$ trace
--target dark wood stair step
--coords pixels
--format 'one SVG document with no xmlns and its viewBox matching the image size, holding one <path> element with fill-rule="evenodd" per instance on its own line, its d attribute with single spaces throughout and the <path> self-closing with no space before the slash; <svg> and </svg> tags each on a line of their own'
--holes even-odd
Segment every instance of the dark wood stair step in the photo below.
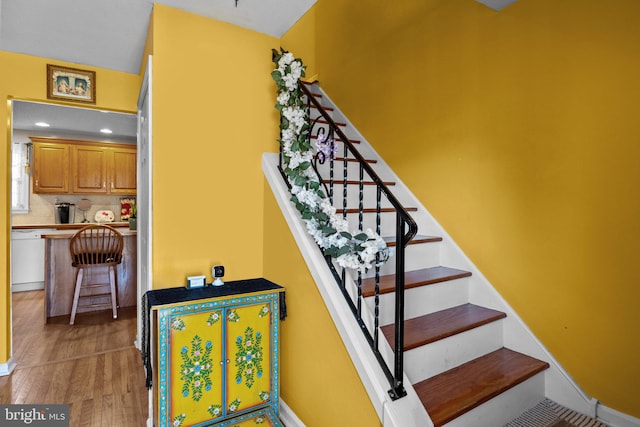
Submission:
<svg viewBox="0 0 640 427">
<path fill-rule="evenodd" d="M 349 139 L 349 143 L 350 142 L 353 144 L 359 144 L 362 142 L 359 140 Z M 335 140 L 340 142 L 343 140 L 339 137 L 336 137 Z M 317 135 L 313 135 L 312 134 L 311 139 L 317 139 Z M 327 123 L 325 122 L 324 122 L 325 124 Z"/>
<path fill-rule="evenodd" d="M 471 272 L 442 266 L 437 266 L 423 269 L 405 272 L 405 290 L 421 286 L 433 284 L 471 276 Z M 395 292 L 395 274 L 389 275 L 384 275 L 380 277 L 380 294 Z M 366 278 L 362 280 L 362 295 L 365 297 L 373 296 L 375 292 L 375 278 Z"/>
<path fill-rule="evenodd" d="M 359 181 L 355 180 L 347 180 L 347 185 L 359 185 Z M 342 185 L 344 182 L 343 180 L 336 178 L 334 178 L 333 183 L 338 185 Z M 363 185 L 367 185 L 368 186 L 372 185 L 376 185 L 376 183 L 372 181 L 363 181 Z M 393 186 L 397 183 L 389 181 L 384 181 L 383 183 L 387 186 Z M 328 180 L 323 180 L 324 183 L 328 184 L 332 181 Z"/>
<path fill-rule="evenodd" d="M 377 162 L 377 160 L 373 159 L 365 159 L 365 162 L 371 164 L 376 164 Z M 347 158 L 347 161 L 350 162 L 358 162 L 358 159 L 354 158 Z M 344 158 L 342 157 L 337 157 L 333 160 L 338 161 L 344 161 Z"/>
<path fill-rule="evenodd" d="M 409 240 L 409 245 L 427 243 L 440 242 L 443 240 L 442 237 L 436 236 L 416 235 L 410 242 Z M 388 247 L 396 247 L 396 236 L 387 236 L 382 238 L 387 244 Z"/>
<path fill-rule="evenodd" d="M 357 208 L 352 208 L 344 209 L 340 208 L 335 211 L 338 213 L 343 213 L 346 211 L 347 214 L 355 214 L 361 211 Z M 382 213 L 391 213 L 396 212 L 396 208 L 380 208 L 379 211 Z M 375 213 L 378 211 L 376 208 L 366 208 L 362 209 L 363 213 Z M 405 210 L 409 212 L 417 211 L 417 208 L 413 207 L 405 207 Z"/>
<path fill-rule="evenodd" d="M 326 111 L 334 111 L 334 109 L 333 107 L 321 106 L 322 109 Z M 314 103 L 313 105 L 312 103 L 311 108 L 318 109 L 318 108 Z M 318 97 L 316 96 L 322 97 L 322 95 L 318 95 L 314 94 L 314 97 Z"/>
<path fill-rule="evenodd" d="M 415 390 L 434 423 L 436 427 L 443 425 L 543 371 L 549 367 L 548 363 L 509 349 L 502 348 L 433 377 L 420 382 L 414 385 Z"/>
<path fill-rule="evenodd" d="M 506 317 L 506 313 L 468 303 L 462 305 L 442 310 L 415 318 L 404 320 L 404 350 L 406 351 L 467 331 Z M 391 324 L 382 327 L 381 330 L 393 349 L 395 343 L 395 325 Z"/>
<path fill-rule="evenodd" d="M 346 127 L 347 124 L 343 122 L 334 122 L 336 126 Z M 329 124 L 329 122 L 323 119 L 319 119 L 321 120 L 317 120 L 316 123 L 325 124 Z"/>
</svg>

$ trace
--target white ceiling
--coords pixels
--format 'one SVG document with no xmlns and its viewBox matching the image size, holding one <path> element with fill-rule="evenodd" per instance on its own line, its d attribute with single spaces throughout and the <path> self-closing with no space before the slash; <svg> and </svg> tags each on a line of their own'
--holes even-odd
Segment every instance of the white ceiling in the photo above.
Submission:
<svg viewBox="0 0 640 427">
<path fill-rule="evenodd" d="M 149 0 L 0 0 L 0 50 L 32 55 L 80 64 L 134 73 L 139 72 L 153 2 Z M 246 28 L 277 37 L 281 37 L 317 0 L 160 0 L 155 2 L 234 24 Z"/>
<path fill-rule="evenodd" d="M 518 0 L 475 0 L 477 1 L 497 11 L 498 11 L 510 5 L 511 4 L 516 2 Z"/>
<path fill-rule="evenodd" d="M 0 50 L 37 56 L 56 60 L 132 73 L 139 73 L 153 2 L 149 0 L 0 0 Z M 204 16 L 213 18 L 280 38 L 317 0 L 236 0 L 220 0 L 160 0 L 156 2 Z M 52 124 L 46 131 L 81 134 L 85 137 L 100 136 L 99 129 L 106 127 L 114 130 L 113 137 L 136 137 L 135 116 L 115 113 L 105 113 L 94 110 L 27 102 L 14 102 L 13 128 L 43 131 L 33 124 L 39 120 Z"/>
<path fill-rule="evenodd" d="M 94 139 L 114 139 L 135 142 L 137 129 L 136 115 L 113 112 L 105 112 L 99 110 L 23 101 L 13 101 L 12 106 L 13 118 L 13 129 L 33 131 L 36 136 L 45 133 L 50 136 L 63 137 L 71 137 L 78 135 L 77 139 L 89 138 Z M 47 122 L 50 126 L 46 128 L 35 126 L 36 122 Z M 112 129 L 112 134 L 103 134 L 99 132 L 104 128 Z"/>
</svg>

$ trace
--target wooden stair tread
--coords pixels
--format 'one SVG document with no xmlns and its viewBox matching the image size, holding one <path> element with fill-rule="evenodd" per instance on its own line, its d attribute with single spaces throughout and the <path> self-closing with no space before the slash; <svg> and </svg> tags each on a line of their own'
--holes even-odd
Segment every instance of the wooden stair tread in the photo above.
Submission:
<svg viewBox="0 0 640 427">
<path fill-rule="evenodd" d="M 344 209 L 340 208 L 336 210 L 337 213 L 341 213 L 354 214 L 359 213 L 360 210 L 357 208 L 352 208 Z M 382 213 L 391 213 L 396 212 L 396 208 L 380 208 L 379 211 Z M 376 208 L 364 208 L 362 213 L 375 213 L 378 211 Z M 405 210 L 410 212 L 417 211 L 417 208 L 413 207 L 405 207 Z"/>
<path fill-rule="evenodd" d="M 420 382 L 414 385 L 415 390 L 434 423 L 436 427 L 441 426 L 467 412 L 507 390 L 517 385 L 548 368 L 548 363 L 508 349 L 502 348 L 433 377 Z"/>
<path fill-rule="evenodd" d="M 359 144 L 362 142 L 359 140 L 349 139 L 349 143 L 350 142 L 353 144 Z M 342 139 L 340 137 L 336 137 L 335 140 L 341 142 L 342 142 Z M 313 135 L 312 134 L 311 139 L 316 139 L 318 138 L 317 135 Z M 326 125 L 326 122 L 325 123 Z"/>
<path fill-rule="evenodd" d="M 471 276 L 471 272 L 442 266 L 437 266 L 423 269 L 405 272 L 405 290 L 408 289 Z M 385 275 L 380 277 L 380 294 L 395 292 L 395 274 Z M 375 278 L 366 278 L 362 280 L 362 295 L 365 297 L 373 296 L 375 292 Z"/>
<path fill-rule="evenodd" d="M 377 163 L 377 160 L 373 159 L 365 159 L 365 162 L 370 164 L 374 164 Z M 349 162 L 358 162 L 358 159 L 354 158 L 347 158 L 346 160 Z M 338 161 L 344 161 L 344 158 L 342 157 L 337 157 L 333 160 Z"/>
<path fill-rule="evenodd" d="M 481 326 L 506 317 L 506 313 L 468 303 L 411 319 L 404 320 L 404 350 L 407 351 Z M 391 324 L 381 327 L 382 331 L 392 348 L 395 344 L 395 325 Z"/>
<path fill-rule="evenodd" d="M 443 240 L 442 237 L 437 236 L 417 235 L 409 242 L 410 246 L 412 244 L 431 243 L 434 242 L 439 242 Z M 395 236 L 387 236 L 382 238 L 387 244 L 388 247 L 395 247 L 396 245 Z"/>
<path fill-rule="evenodd" d="M 339 126 L 344 127 L 348 125 L 344 122 L 334 122 L 336 126 Z M 316 123 L 325 124 L 329 124 L 329 122 L 323 119 L 320 119 L 316 121 Z"/>
<path fill-rule="evenodd" d="M 321 106 L 322 109 L 328 111 L 334 111 L 334 109 L 333 107 Z M 312 108 L 318 109 L 318 107 L 314 104 L 312 104 L 311 107 Z M 316 96 L 315 93 L 314 96 Z M 322 95 L 318 96 L 321 97 L 321 96 Z"/>
<path fill-rule="evenodd" d="M 334 178 L 333 183 L 335 185 L 341 185 L 345 182 L 343 180 Z M 358 185 L 360 181 L 354 180 L 347 180 L 347 185 Z M 387 186 L 393 186 L 397 183 L 390 181 L 383 181 L 383 183 Z M 376 183 L 372 181 L 363 181 L 363 185 L 376 185 Z M 329 184 L 332 181 L 328 180 L 323 180 L 323 183 Z"/>
</svg>

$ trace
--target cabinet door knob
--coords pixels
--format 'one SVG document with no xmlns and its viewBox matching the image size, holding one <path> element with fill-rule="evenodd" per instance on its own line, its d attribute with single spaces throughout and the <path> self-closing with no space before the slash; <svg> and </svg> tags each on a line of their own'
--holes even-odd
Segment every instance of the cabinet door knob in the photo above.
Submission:
<svg viewBox="0 0 640 427">
<path fill-rule="evenodd" d="M 37 179 L 36 178 L 35 183 L 36 188 L 40 187 L 39 186 L 39 180 Z"/>
</svg>

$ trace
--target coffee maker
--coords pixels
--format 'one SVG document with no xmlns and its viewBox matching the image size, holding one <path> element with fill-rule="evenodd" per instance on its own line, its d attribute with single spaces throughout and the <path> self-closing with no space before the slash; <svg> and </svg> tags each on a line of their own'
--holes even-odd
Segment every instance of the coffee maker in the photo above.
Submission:
<svg viewBox="0 0 640 427">
<path fill-rule="evenodd" d="M 54 205 L 55 223 L 58 224 L 70 224 L 74 223 L 75 219 L 75 204 L 71 203 L 62 202 Z"/>
</svg>

